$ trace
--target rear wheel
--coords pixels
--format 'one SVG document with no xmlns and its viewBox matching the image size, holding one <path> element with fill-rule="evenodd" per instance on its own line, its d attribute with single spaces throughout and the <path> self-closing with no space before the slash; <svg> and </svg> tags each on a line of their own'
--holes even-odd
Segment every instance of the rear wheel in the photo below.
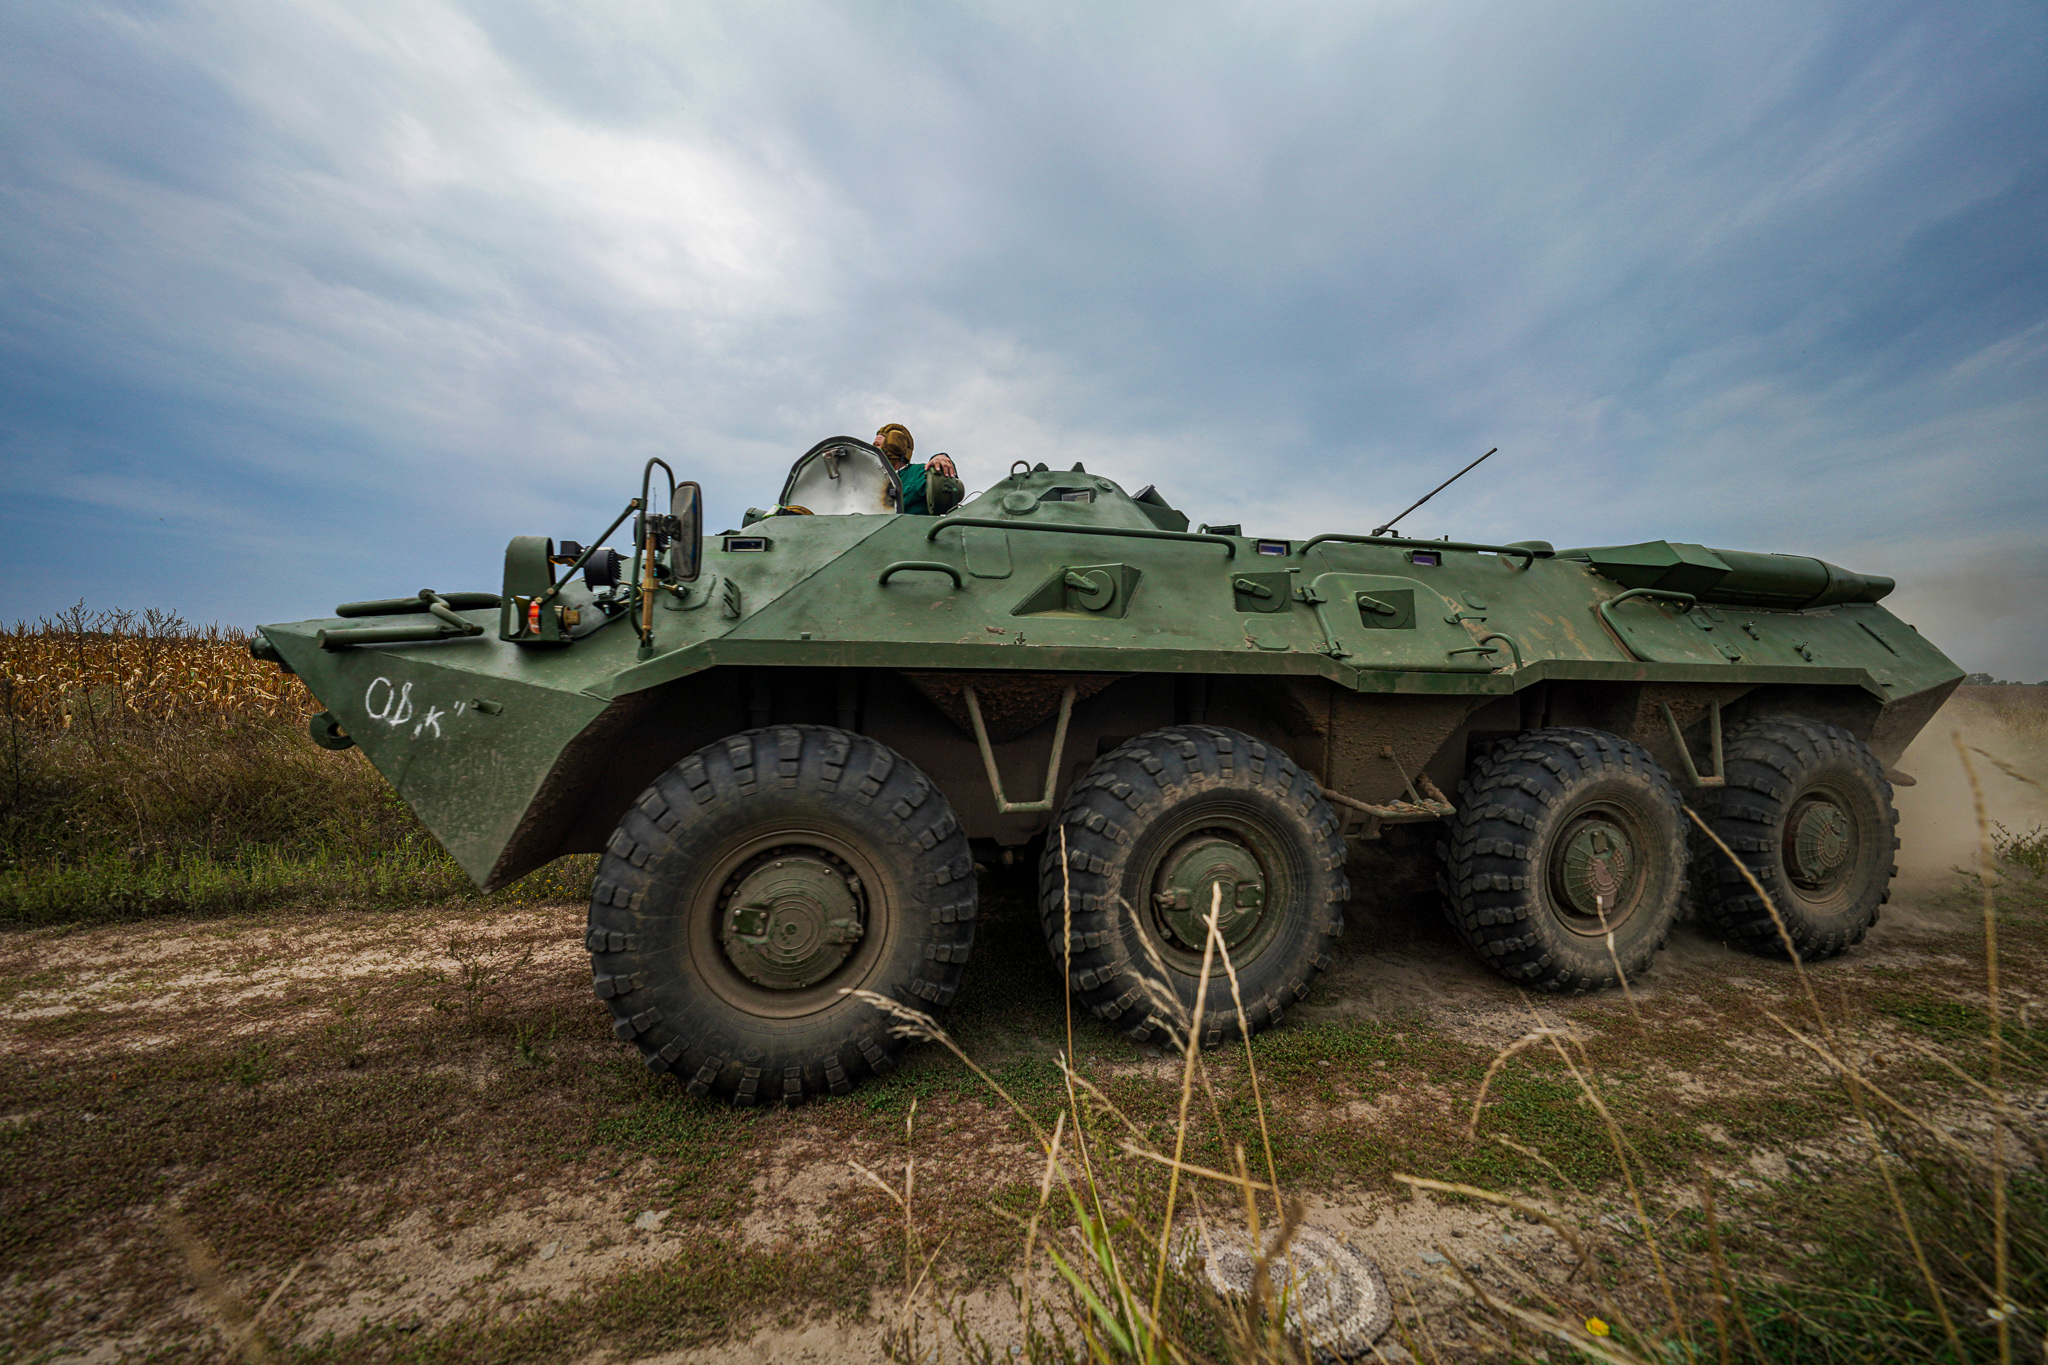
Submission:
<svg viewBox="0 0 2048 1365">
<path fill-rule="evenodd" d="M 1896 816 L 1882 764 L 1863 742 L 1840 727 L 1790 716 L 1751 720 L 1732 729 L 1725 743 L 1726 786 L 1705 794 L 1701 816 L 1742 862 L 1739 869 L 1710 839 L 1695 840 L 1694 885 L 1703 920 L 1733 945 L 1764 956 L 1788 958 L 1787 935 L 1799 959 L 1813 961 L 1837 955 L 1864 937 L 1888 897 L 1894 866 Z M 1784 923 L 1784 933 L 1743 873 L 1745 867 L 1768 892 Z"/>
<path fill-rule="evenodd" d="M 637 1046 L 651 1070 L 673 1073 L 694 1095 L 727 1097 L 742 1105 L 848 1092 L 863 1076 L 887 1071 L 902 1046 L 876 1008 L 844 993 L 867 990 L 927 1011 L 951 1001 L 972 944 L 976 895 L 968 846 L 947 801 L 909 762 L 874 740 L 824 726 L 779 726 L 740 734 L 707 746 L 664 773 L 621 820 L 595 879 L 588 934 L 595 992 L 611 1008 L 616 1036 Z"/>
<path fill-rule="evenodd" d="M 1575 993 L 1613 985 L 1646 970 L 1679 914 L 1686 873 L 1686 838 L 1679 798 L 1667 775 L 1646 750 L 1617 736 L 1590 729 L 1554 728 L 1529 732 L 1493 749 L 1474 764 L 1461 789 L 1448 840 L 1438 848 L 1446 866 L 1445 889 L 1452 923 L 1487 964 L 1509 979 L 1540 990 Z"/>
<path fill-rule="evenodd" d="M 1072 788 L 1047 840 L 1040 873 L 1042 925 L 1056 966 L 1066 966 L 1069 896 L 1072 934 L 1070 987 L 1093 1012 L 1138 1040 L 1172 1040 L 1192 1013 L 1201 982 L 1207 917 L 1221 890 L 1218 930 L 1239 980 L 1246 1022 L 1253 1032 L 1276 1023 L 1330 961 L 1348 891 L 1338 820 L 1313 779 L 1281 751 L 1239 731 L 1191 724 L 1144 735 L 1104 756 Z M 1220 954 L 1212 961 L 1206 1006 L 1196 1034 L 1209 1047 L 1240 1031 Z"/>
</svg>

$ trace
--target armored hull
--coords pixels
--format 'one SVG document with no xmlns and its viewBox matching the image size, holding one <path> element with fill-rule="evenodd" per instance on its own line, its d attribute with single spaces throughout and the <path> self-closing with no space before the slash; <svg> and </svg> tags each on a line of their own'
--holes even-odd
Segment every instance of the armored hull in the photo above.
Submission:
<svg viewBox="0 0 2048 1365">
<path fill-rule="evenodd" d="M 1196 1027 L 1208 1039 L 1273 1022 L 1307 989 L 1341 927 L 1347 841 L 1376 839 L 1390 823 L 1438 823 L 1451 916 L 1488 964 L 1538 989 L 1589 990 L 1648 965 L 1691 882 L 1701 914 L 1739 946 L 1812 957 L 1848 947 L 1875 916 L 1892 869 L 1891 766 L 1963 673 L 1880 603 L 1892 583 L 1808 559 L 1662 542 L 1575 550 L 1336 534 L 1291 541 L 1196 529 L 1161 499 L 1083 470 L 1022 469 L 944 517 L 862 512 L 765 516 L 735 531 L 703 536 L 687 484 L 660 514 L 652 481 L 630 507 L 631 553 L 516 538 L 498 591 L 353 604 L 329 618 L 263 627 L 256 649 L 301 675 L 328 710 L 314 725 L 325 744 L 357 744 L 480 885 L 493 888 L 566 853 L 603 852 L 590 929 L 596 988 L 651 1063 L 701 1092 L 748 1101 L 844 1090 L 888 1063 L 898 1045 L 860 990 L 930 1009 L 949 999 L 972 944 L 975 857 L 1039 857 L 1049 945 L 1087 1005 L 1139 1037 Z M 1252 987 L 1245 1016 L 1173 1017 L 1224 953 Z M 844 438 L 817 447 L 790 478 L 878 479 L 872 448 Z M 1741 873 L 1682 813 L 1689 804 L 1782 902 L 1783 936 Z"/>
</svg>

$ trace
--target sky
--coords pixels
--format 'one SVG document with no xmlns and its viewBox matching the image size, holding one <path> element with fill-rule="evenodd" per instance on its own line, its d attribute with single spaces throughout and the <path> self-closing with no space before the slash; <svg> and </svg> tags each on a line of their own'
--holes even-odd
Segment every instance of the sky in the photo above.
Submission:
<svg viewBox="0 0 2048 1365">
<path fill-rule="evenodd" d="M 820 438 L 900 421 L 981 489 L 1022 458 L 1160 486 L 1190 516 L 1273 536 L 1372 528 L 1489 446 L 1501 452 L 1401 525 L 1413 534 L 1587 545 L 1666 539 L 1813 555 L 1901 582 L 1888 604 L 1973 672 L 2048 679 L 2048 11 L 2035 0 L 1704 3 L 1007 3 L 245 3 L 31 3 L 0 8 L 0 524 L 7 548 L 0 620 L 32 619 L 67 605 L 157 607 L 238 626 L 324 615 L 337 600 L 494 587 L 510 535 L 596 536 L 657 453 L 704 484 L 711 530 L 774 498 L 790 462 Z"/>
</svg>

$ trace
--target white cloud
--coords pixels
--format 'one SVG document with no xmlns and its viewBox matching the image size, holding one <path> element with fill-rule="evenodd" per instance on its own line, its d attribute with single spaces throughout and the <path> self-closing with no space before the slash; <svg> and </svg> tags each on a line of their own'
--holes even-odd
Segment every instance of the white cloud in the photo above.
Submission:
<svg viewBox="0 0 2048 1365">
<path fill-rule="evenodd" d="M 901 419 L 985 486 L 1018 457 L 1155 483 L 1195 516 L 1289 534 L 1374 525 L 1489 444 L 1503 453 L 1406 525 L 1417 533 L 1589 543 L 1661 537 L 1810 552 L 1878 572 L 2000 560 L 2042 524 L 2048 297 L 2039 242 L 1985 264 L 1977 233 L 2009 243 L 2042 106 L 2048 20 L 2014 2 L 1959 20 L 1904 7 L 1731 5 L 1710 12 L 1603 5 L 988 6 L 853 13 L 819 6 L 299 4 L 14 11 L 0 27 L 0 366 L 0 453 L 56 527 L 86 508 L 119 520 L 162 504 L 246 559 L 238 576 L 175 560 L 155 580 L 195 614 L 287 614 L 308 576 L 346 596 L 365 559 L 427 557 L 473 579 L 507 533 L 605 518 L 646 454 L 674 454 L 704 478 L 715 518 L 771 496 L 782 464 L 822 435 Z M 287 580 L 263 571 L 257 526 L 327 507 Z M 2041 629 L 1967 627 L 1968 649 L 2044 654 Z M 1975 594 L 1942 590 L 1959 621 L 1998 620 Z M 111 562 L 94 596 L 119 598 L 136 577 Z"/>
</svg>

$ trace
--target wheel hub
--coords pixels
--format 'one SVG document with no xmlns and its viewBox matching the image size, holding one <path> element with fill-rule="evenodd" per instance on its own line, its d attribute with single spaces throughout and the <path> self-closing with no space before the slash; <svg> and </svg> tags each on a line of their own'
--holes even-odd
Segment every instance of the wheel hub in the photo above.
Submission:
<svg viewBox="0 0 2048 1365">
<path fill-rule="evenodd" d="M 1618 825 L 1603 819 L 1588 820 L 1570 834 L 1562 846 L 1558 882 L 1564 902 L 1577 914 L 1596 919 L 1615 919 L 1640 865 L 1626 832 Z"/>
<path fill-rule="evenodd" d="M 1175 848 L 1163 862 L 1153 897 L 1160 921 L 1179 945 L 1201 952 L 1207 940 L 1206 919 L 1216 901 L 1216 886 L 1222 886 L 1217 928 L 1225 946 L 1236 947 L 1257 925 L 1264 911 L 1267 889 L 1264 871 L 1249 849 L 1220 833 L 1198 833 Z"/>
<path fill-rule="evenodd" d="M 738 973 L 757 985 L 774 990 L 802 990 L 825 978 L 845 962 L 864 935 L 858 878 L 827 855 L 808 849 L 776 849 L 744 866 L 729 884 L 721 911 L 721 943 L 728 958 Z"/>
<path fill-rule="evenodd" d="M 1853 835 L 1847 813 L 1829 799 L 1817 798 L 1801 803 L 1787 822 L 1787 862 L 1794 882 L 1809 889 L 1817 889 L 1847 862 L 1853 847 Z"/>
</svg>

